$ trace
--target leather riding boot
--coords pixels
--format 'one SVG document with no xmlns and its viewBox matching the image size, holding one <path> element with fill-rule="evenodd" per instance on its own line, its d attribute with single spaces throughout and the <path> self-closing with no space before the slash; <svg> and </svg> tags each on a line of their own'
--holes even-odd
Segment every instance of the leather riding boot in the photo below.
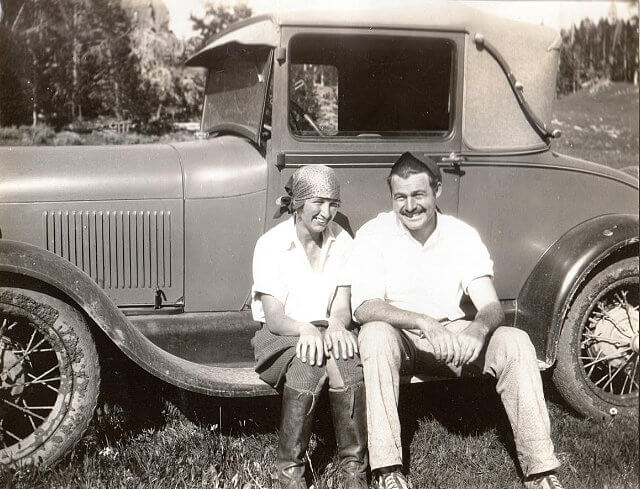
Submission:
<svg viewBox="0 0 640 489">
<path fill-rule="evenodd" d="M 304 456 L 307 449 L 312 431 L 313 419 L 313 413 L 315 409 L 314 394 L 295 390 L 285 385 L 282 400 L 281 419 L 279 435 L 279 442 L 277 458 L 278 474 L 281 489 L 308 489 L 304 478 L 305 466 Z"/>
<path fill-rule="evenodd" d="M 330 390 L 329 395 L 336 440 L 340 459 L 340 467 L 343 477 L 342 489 L 368 489 L 366 474 L 368 466 L 367 437 L 365 385 L 361 382 L 340 390 Z"/>
</svg>

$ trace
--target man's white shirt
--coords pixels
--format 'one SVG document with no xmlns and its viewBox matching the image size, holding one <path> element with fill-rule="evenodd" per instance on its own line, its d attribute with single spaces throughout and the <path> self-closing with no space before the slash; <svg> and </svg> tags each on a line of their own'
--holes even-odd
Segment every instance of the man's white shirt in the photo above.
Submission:
<svg viewBox="0 0 640 489">
<path fill-rule="evenodd" d="M 476 229 L 456 218 L 438 213 L 436 229 L 423 245 L 412 236 L 398 219 L 395 213 L 391 211 L 379 215 L 362 226 L 356 235 L 350 266 L 352 302 L 352 312 L 364 302 L 373 299 L 381 299 L 398 308 L 427 315 L 438 320 L 455 320 L 465 316 L 460 307 L 460 301 L 468 286 L 474 279 L 485 276 L 493 276 L 493 262 Z"/>
<path fill-rule="evenodd" d="M 271 295 L 283 304 L 285 314 L 296 321 L 308 321 L 328 319 L 329 309 L 338 286 L 349 286 L 350 282 L 346 266 L 351 250 L 353 240 L 345 230 L 332 221 L 324 231 L 320 266 L 316 272 L 312 269 L 304 249 L 296 233 L 294 217 L 277 225 L 262 236 L 256 244 L 253 259 L 252 313 L 255 321 L 266 322 L 260 294 Z"/>
</svg>

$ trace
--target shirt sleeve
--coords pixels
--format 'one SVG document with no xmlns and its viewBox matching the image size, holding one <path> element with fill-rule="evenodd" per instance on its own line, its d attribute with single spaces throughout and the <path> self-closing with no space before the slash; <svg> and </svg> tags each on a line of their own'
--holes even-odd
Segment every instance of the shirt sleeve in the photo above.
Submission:
<svg viewBox="0 0 640 489">
<path fill-rule="evenodd" d="M 288 291 L 286 284 L 282 279 L 282 265 L 279 261 L 277 251 L 268 246 L 269 245 L 260 239 L 255 248 L 253 258 L 253 275 L 252 298 L 251 304 L 254 321 L 265 322 L 265 317 L 260 294 L 268 294 L 279 300 L 283 305 L 286 302 Z"/>
<path fill-rule="evenodd" d="M 351 277 L 351 291 L 352 311 L 355 312 L 359 306 L 367 300 L 378 299 L 384 300 L 386 295 L 386 290 L 384 278 L 384 266 L 381 251 L 374 241 L 372 236 L 362 235 L 358 234 L 354 241 L 351 255 L 347 269 Z"/>
<path fill-rule="evenodd" d="M 493 267 L 493 263 L 488 250 L 482 241 L 477 231 L 473 229 L 469 229 L 461 243 L 463 248 L 459 255 L 461 268 L 461 284 L 465 294 L 469 284 L 475 279 L 486 276 L 494 277 Z"/>
</svg>

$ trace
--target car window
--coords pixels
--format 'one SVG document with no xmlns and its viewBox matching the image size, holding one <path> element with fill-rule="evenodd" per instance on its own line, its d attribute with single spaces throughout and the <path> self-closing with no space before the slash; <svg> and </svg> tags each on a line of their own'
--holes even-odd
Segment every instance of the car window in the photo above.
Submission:
<svg viewBox="0 0 640 489">
<path fill-rule="evenodd" d="M 305 137 L 394 137 L 423 135 L 435 137 L 445 137 L 452 129 L 452 108 L 454 43 L 448 39 L 438 38 L 395 37 L 360 35 L 308 35 L 294 36 L 290 42 L 289 89 L 289 128 L 294 135 Z"/>
<path fill-rule="evenodd" d="M 260 129 L 260 125 L 269 75 L 270 50 L 264 47 L 230 46 L 226 51 L 210 68 L 206 86 L 203 116 L 203 130 L 211 132 L 220 129 L 231 129 L 235 128 L 257 139 L 257 135 Z"/>
</svg>

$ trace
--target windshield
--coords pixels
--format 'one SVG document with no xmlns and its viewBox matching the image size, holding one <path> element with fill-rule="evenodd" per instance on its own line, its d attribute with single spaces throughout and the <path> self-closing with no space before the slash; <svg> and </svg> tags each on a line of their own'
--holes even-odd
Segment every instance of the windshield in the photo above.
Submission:
<svg viewBox="0 0 640 489">
<path fill-rule="evenodd" d="M 222 52 L 213 62 L 209 69 L 206 87 L 202 124 L 203 131 L 212 132 L 227 130 L 238 132 L 257 142 L 262 118 L 266 91 L 268 85 L 271 49 L 263 46 L 243 46 L 235 44 L 221 47 Z"/>
</svg>

